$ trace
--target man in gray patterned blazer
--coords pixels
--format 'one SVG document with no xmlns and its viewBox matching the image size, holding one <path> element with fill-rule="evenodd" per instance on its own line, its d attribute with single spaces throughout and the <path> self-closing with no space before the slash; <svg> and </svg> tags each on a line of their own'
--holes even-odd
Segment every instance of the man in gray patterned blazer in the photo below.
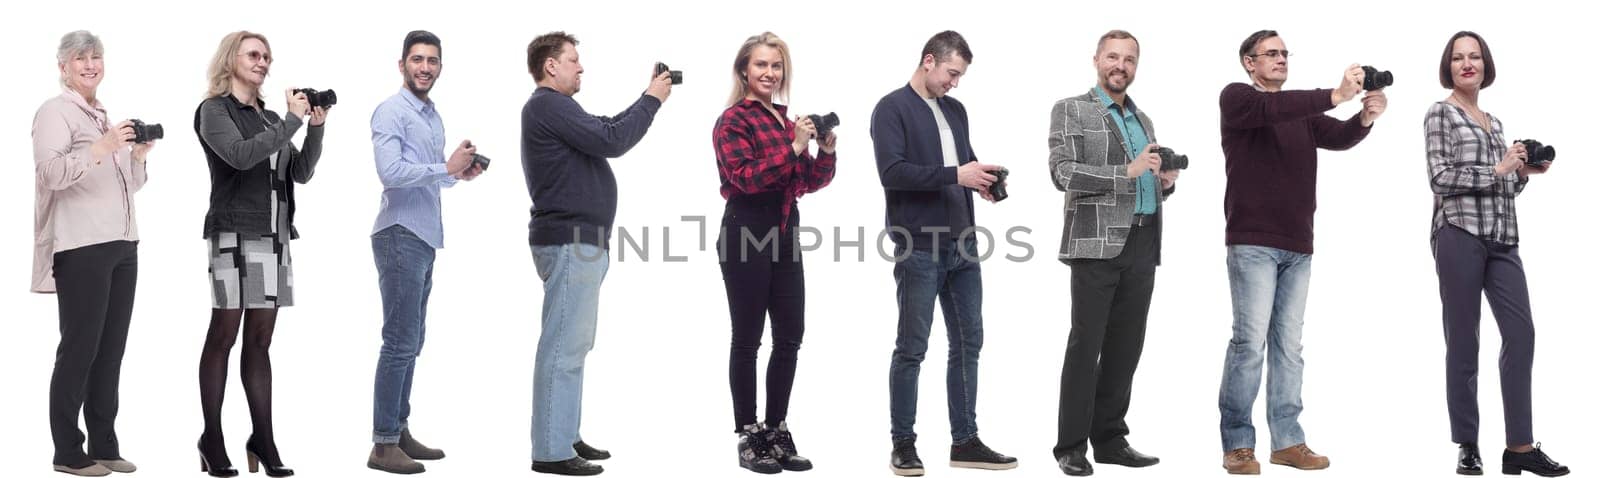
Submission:
<svg viewBox="0 0 1600 478">
<path fill-rule="evenodd" d="M 1051 114 L 1049 165 L 1056 188 L 1066 193 L 1065 224 L 1059 258 L 1071 267 L 1071 327 L 1062 374 L 1057 443 L 1053 451 L 1063 473 L 1081 477 L 1094 473 L 1085 453 L 1092 442 L 1095 462 L 1137 467 L 1155 465 L 1160 459 L 1134 451 L 1125 438 L 1129 431 L 1124 419 L 1129 405 L 1132 379 L 1141 353 L 1156 269 L 1160 256 L 1160 203 L 1174 192 L 1179 170 L 1162 171 L 1151 121 L 1126 93 L 1135 78 L 1139 57 L 1139 41 L 1126 31 L 1114 30 L 1101 36 L 1094 58 L 1099 84 L 1088 93 L 1056 102 Z"/>
</svg>

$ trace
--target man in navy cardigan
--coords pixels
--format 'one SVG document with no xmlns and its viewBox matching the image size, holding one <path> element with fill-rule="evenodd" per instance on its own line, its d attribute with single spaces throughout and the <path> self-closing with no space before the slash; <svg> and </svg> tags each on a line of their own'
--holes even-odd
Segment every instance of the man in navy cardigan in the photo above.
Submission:
<svg viewBox="0 0 1600 478">
<path fill-rule="evenodd" d="M 975 414 L 978 356 L 982 345 L 981 282 L 974 232 L 972 189 L 993 202 L 987 190 L 998 178 L 990 173 L 1001 167 L 979 163 L 971 149 L 967 113 L 962 103 L 944 95 L 957 86 L 973 56 L 967 44 L 957 32 L 946 31 L 933 36 L 924 47 L 920 63 L 909 84 L 886 95 L 873 110 L 871 132 L 880 179 L 885 191 L 888 234 L 896 245 L 895 275 L 899 310 L 898 335 L 890 367 L 890 385 L 893 450 L 890 463 L 897 476 L 921 476 L 924 470 L 914 446 L 918 378 L 932 323 L 935 297 L 942 303 L 950 346 L 947 370 L 947 389 L 952 438 L 951 466 L 986 469 L 1015 469 L 1018 460 L 992 451 L 978 439 Z"/>
</svg>

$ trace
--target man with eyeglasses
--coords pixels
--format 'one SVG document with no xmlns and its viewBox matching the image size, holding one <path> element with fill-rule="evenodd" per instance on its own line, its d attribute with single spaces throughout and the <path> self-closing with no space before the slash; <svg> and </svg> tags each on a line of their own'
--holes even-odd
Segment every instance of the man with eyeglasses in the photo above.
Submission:
<svg viewBox="0 0 1600 478">
<path fill-rule="evenodd" d="M 1276 31 L 1263 30 L 1250 35 L 1239 48 L 1240 61 L 1252 82 L 1230 84 L 1221 92 L 1221 135 L 1228 179 L 1225 196 L 1227 260 L 1234 313 L 1233 334 L 1228 346 L 1219 397 L 1221 437 L 1224 451 L 1223 467 L 1231 474 L 1259 474 L 1260 466 L 1254 455 L 1256 434 L 1250 418 L 1260 385 L 1263 363 L 1267 362 L 1267 413 L 1272 443 L 1271 463 L 1303 469 L 1324 469 L 1330 460 L 1308 449 L 1299 422 L 1303 365 L 1300 340 L 1310 276 L 1316 191 L 1317 149 L 1344 150 L 1358 145 L 1387 106 L 1383 91 L 1366 91 L 1360 112 L 1343 121 L 1324 114 L 1338 105 L 1353 99 L 1362 91 L 1364 73 L 1358 64 L 1347 67 L 1335 89 L 1281 90 L 1287 78 L 1289 53 Z"/>
</svg>

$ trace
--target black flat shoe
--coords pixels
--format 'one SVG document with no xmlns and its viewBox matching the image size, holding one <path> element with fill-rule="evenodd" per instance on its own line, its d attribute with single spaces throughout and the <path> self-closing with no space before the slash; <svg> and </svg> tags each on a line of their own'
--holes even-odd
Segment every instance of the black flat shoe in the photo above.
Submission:
<svg viewBox="0 0 1600 478">
<path fill-rule="evenodd" d="M 604 471 L 601 466 L 590 463 L 582 457 L 575 457 L 568 460 L 556 462 L 533 462 L 531 468 L 535 472 L 551 474 L 573 476 L 587 476 L 598 475 Z"/>
<path fill-rule="evenodd" d="M 1543 452 L 1539 444 L 1536 444 L 1533 450 L 1523 453 L 1517 453 L 1509 450 L 1505 450 L 1502 457 L 1502 473 L 1510 475 L 1519 475 L 1523 470 L 1544 477 L 1564 476 L 1570 473 L 1568 467 L 1561 465 L 1550 458 Z"/>
<path fill-rule="evenodd" d="M 1070 476 L 1089 476 L 1093 474 L 1093 469 L 1087 458 L 1084 450 L 1072 450 L 1057 459 L 1058 466 L 1063 473 Z"/>
<path fill-rule="evenodd" d="M 580 440 L 572 446 L 580 458 L 592 461 L 605 460 L 611 458 L 611 452 L 593 447 Z"/>
<path fill-rule="evenodd" d="M 1113 451 L 1106 453 L 1101 453 L 1097 448 L 1094 458 L 1095 463 L 1112 464 L 1137 468 L 1150 466 L 1160 463 L 1159 458 L 1141 453 L 1129 446 Z"/>
<path fill-rule="evenodd" d="M 1482 460 L 1478 447 L 1475 443 L 1462 443 L 1458 452 L 1458 459 L 1456 473 L 1462 475 L 1483 475 Z"/>
<path fill-rule="evenodd" d="M 295 474 L 294 470 L 284 466 L 276 453 L 276 446 L 272 448 L 273 453 L 266 456 L 272 460 L 262 459 L 264 449 L 257 445 L 256 438 L 252 435 L 245 445 L 247 453 L 247 466 L 250 473 L 257 473 L 259 469 L 264 466 L 266 475 L 270 477 L 289 477 Z"/>
</svg>

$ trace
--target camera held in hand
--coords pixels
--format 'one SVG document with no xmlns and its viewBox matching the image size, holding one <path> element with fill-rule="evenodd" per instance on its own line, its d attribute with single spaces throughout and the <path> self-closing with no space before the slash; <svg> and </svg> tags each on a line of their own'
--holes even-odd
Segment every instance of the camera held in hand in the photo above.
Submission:
<svg viewBox="0 0 1600 478">
<path fill-rule="evenodd" d="M 1537 167 L 1544 167 L 1554 160 L 1556 155 L 1555 148 L 1532 139 L 1522 139 L 1514 142 L 1523 144 L 1528 154 L 1525 164 Z"/>
<path fill-rule="evenodd" d="M 819 140 L 825 139 L 831 130 L 839 125 L 839 119 L 836 113 L 831 112 L 824 115 L 813 114 L 808 116 L 816 129 L 817 133 L 816 138 Z"/>
<path fill-rule="evenodd" d="M 327 108 L 333 106 L 337 103 L 337 96 L 334 90 L 328 90 L 320 91 L 310 88 L 295 89 L 296 93 L 304 94 L 308 100 L 309 106 Z"/>
<path fill-rule="evenodd" d="M 1009 170 L 1003 167 L 997 170 L 990 171 L 997 179 L 989 186 L 988 190 L 989 194 L 995 202 L 1002 201 L 1008 197 L 1006 186 L 1006 180 L 1009 174 Z"/>
<path fill-rule="evenodd" d="M 490 158 L 479 154 L 474 153 L 470 164 L 476 165 L 479 169 L 480 173 L 487 170 L 490 164 Z"/>
<path fill-rule="evenodd" d="M 1361 66 L 1364 73 L 1363 88 L 1366 91 L 1373 91 L 1393 85 L 1394 80 L 1392 73 L 1388 71 L 1380 71 L 1373 67 L 1369 66 Z"/>
<path fill-rule="evenodd" d="M 155 140 L 163 139 L 164 135 L 164 130 L 162 125 L 158 124 L 148 124 L 136 119 L 129 119 L 135 136 L 133 142 L 143 144 Z"/>
<path fill-rule="evenodd" d="M 683 81 L 682 76 L 682 72 L 677 70 L 672 70 L 665 64 L 661 62 L 657 62 L 655 71 L 657 76 L 661 75 L 663 73 L 670 73 L 671 84 L 676 85 L 682 84 Z"/>
<path fill-rule="evenodd" d="M 1153 151 L 1160 156 L 1161 162 L 1160 171 L 1166 171 L 1187 169 L 1189 162 L 1187 156 L 1175 153 L 1172 149 L 1165 147 L 1158 147 Z"/>
</svg>

